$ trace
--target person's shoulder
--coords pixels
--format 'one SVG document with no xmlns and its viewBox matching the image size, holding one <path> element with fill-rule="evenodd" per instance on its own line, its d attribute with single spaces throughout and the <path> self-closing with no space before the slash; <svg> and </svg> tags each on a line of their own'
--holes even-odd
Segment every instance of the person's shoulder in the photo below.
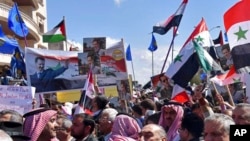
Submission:
<svg viewBox="0 0 250 141">
<path fill-rule="evenodd" d="M 86 140 L 87 141 L 98 141 L 98 140 L 95 136 L 91 134 L 91 136 L 90 134 Z"/>
</svg>

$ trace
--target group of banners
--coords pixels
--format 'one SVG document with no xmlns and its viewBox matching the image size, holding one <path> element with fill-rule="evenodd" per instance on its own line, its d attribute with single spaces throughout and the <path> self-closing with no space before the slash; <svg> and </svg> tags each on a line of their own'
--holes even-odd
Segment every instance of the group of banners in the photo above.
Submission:
<svg viewBox="0 0 250 141">
<path fill-rule="evenodd" d="M 112 45 L 106 49 L 106 43 L 105 38 L 85 38 L 84 41 L 83 52 L 72 51 L 50 50 L 46 50 L 31 48 L 25 48 L 25 52 L 26 68 L 27 75 L 28 85 L 36 88 L 36 93 L 43 93 L 59 91 L 77 89 L 83 89 L 87 75 L 90 68 L 95 76 L 95 81 L 99 88 L 104 87 L 115 86 L 123 81 L 128 81 L 128 75 L 127 71 L 125 58 L 124 45 L 122 40 Z M 95 50 L 93 42 L 98 40 L 99 45 L 99 49 L 104 52 L 96 57 Z M 88 61 L 90 56 L 93 60 L 92 64 Z M 98 67 L 99 71 L 94 72 L 94 67 Z"/>
</svg>

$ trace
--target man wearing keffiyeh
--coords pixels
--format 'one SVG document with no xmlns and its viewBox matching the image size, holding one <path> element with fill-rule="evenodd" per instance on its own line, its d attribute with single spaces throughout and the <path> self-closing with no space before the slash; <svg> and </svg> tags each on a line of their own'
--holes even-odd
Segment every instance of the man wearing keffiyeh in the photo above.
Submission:
<svg viewBox="0 0 250 141">
<path fill-rule="evenodd" d="M 179 141 L 179 135 L 178 130 L 180 127 L 182 118 L 183 118 L 184 111 L 182 106 L 179 103 L 172 101 L 166 104 L 167 105 L 162 106 L 160 119 L 159 121 L 159 125 L 160 125 L 166 130 L 167 134 L 167 141 Z"/>
<path fill-rule="evenodd" d="M 57 111 L 48 109 L 44 109 L 40 108 L 42 109 L 37 109 L 28 113 L 24 114 L 25 121 L 24 122 L 24 133 L 25 135 L 30 137 L 32 139 L 29 141 L 52 141 L 50 140 L 56 137 L 56 127 L 58 126 L 56 121 Z"/>
</svg>

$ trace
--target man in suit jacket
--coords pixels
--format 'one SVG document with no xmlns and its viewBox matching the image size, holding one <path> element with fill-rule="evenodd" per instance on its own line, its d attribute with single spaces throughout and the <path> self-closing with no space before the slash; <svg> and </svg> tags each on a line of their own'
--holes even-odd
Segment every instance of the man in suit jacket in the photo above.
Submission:
<svg viewBox="0 0 250 141">
<path fill-rule="evenodd" d="M 65 61 L 65 66 L 63 66 L 55 70 L 54 70 L 50 68 L 45 70 L 44 67 L 45 63 L 45 59 L 42 57 L 39 56 L 35 58 L 36 68 L 37 66 L 37 72 L 34 74 L 30 76 L 31 81 L 31 85 L 35 87 L 36 87 L 36 92 L 52 91 L 57 90 L 58 90 L 55 83 L 54 84 L 54 79 L 68 69 L 69 61 Z"/>
<path fill-rule="evenodd" d="M 87 60 L 89 67 L 89 69 L 91 69 L 93 74 L 100 74 L 101 70 L 101 67 L 100 66 L 96 66 L 94 63 L 93 57 L 95 57 L 91 55 L 91 54 L 87 56 Z"/>
</svg>

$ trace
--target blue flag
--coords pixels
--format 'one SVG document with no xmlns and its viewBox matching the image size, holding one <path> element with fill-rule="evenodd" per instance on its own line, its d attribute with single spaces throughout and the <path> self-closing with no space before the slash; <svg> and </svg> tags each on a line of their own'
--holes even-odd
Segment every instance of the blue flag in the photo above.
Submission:
<svg viewBox="0 0 250 141">
<path fill-rule="evenodd" d="M 132 61 L 132 57 L 130 47 L 130 45 L 128 45 L 126 52 L 126 60 L 128 61 Z"/>
<path fill-rule="evenodd" d="M 13 53 L 13 57 L 12 55 L 10 64 L 12 76 L 13 78 L 17 78 L 20 79 L 22 75 L 26 74 L 26 66 L 24 60 L 24 54 L 21 52 L 19 47 L 15 48 L 15 49 Z"/>
<path fill-rule="evenodd" d="M 0 24 L 0 53 L 7 54 L 11 54 L 13 53 L 15 49 L 19 47 L 18 42 L 14 39 L 13 39 L 6 37 L 2 30 L 2 26 Z"/>
<path fill-rule="evenodd" d="M 226 32 L 224 32 L 224 41 L 227 42 L 228 42 L 228 37 Z"/>
<path fill-rule="evenodd" d="M 152 33 L 152 38 L 151 43 L 148 49 L 149 50 L 152 52 L 156 51 L 157 49 L 157 43 L 153 34 Z"/>
<path fill-rule="evenodd" d="M 29 31 L 22 18 L 18 10 L 18 7 L 16 3 L 14 5 L 9 12 L 8 21 L 8 25 L 9 29 L 10 29 L 16 34 L 21 37 L 26 37 L 29 32 Z"/>
</svg>

